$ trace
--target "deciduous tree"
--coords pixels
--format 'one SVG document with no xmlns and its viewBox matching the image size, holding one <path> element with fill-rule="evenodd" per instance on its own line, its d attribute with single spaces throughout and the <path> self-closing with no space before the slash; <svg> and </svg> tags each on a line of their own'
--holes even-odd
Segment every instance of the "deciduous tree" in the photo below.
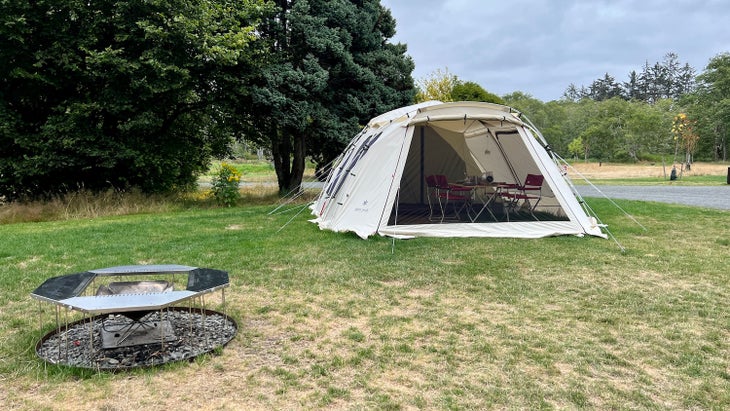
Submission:
<svg viewBox="0 0 730 411">
<path fill-rule="evenodd" d="M 256 39 L 255 24 L 266 9 L 263 2 L 255 0 L 174 0 L 84 1 L 64 0 L 44 1 L 8 0 L 1 3 L 0 22 L 0 122 L 0 196 L 10 199 L 53 194 L 82 187 L 93 190 L 135 186 L 147 191 L 168 191 L 194 184 L 197 174 L 207 169 L 211 155 L 221 155 L 226 152 L 231 135 L 227 122 L 232 95 L 246 90 L 239 85 L 251 67 L 252 46 Z"/>
<path fill-rule="evenodd" d="M 672 128 L 672 132 L 676 144 L 677 150 L 682 150 L 685 158 L 684 161 L 688 170 L 691 166 L 692 158 L 700 136 L 696 133 L 695 128 L 696 121 L 691 119 L 684 113 L 679 113 L 674 117 Z"/>
<path fill-rule="evenodd" d="M 697 78 L 699 86 L 696 92 L 689 95 L 683 102 L 689 115 L 697 121 L 696 128 L 698 133 L 708 137 L 698 142 L 698 150 L 706 159 L 721 160 L 728 160 L 728 148 L 730 144 L 730 100 L 730 53 L 726 52 L 712 58 L 703 72 Z"/>
<path fill-rule="evenodd" d="M 475 82 L 471 81 L 463 81 L 457 80 L 456 84 L 453 87 L 451 93 L 451 97 L 453 101 L 475 101 L 501 104 L 505 104 L 504 100 L 498 96 L 485 90 L 482 86 Z"/>
<path fill-rule="evenodd" d="M 458 84 L 459 80 L 457 76 L 449 72 L 448 66 L 444 69 L 437 69 L 417 81 L 416 83 L 418 90 L 416 97 L 416 102 L 423 102 L 432 100 L 444 102 L 449 102 L 454 101 L 452 94 L 454 87 Z"/>
</svg>

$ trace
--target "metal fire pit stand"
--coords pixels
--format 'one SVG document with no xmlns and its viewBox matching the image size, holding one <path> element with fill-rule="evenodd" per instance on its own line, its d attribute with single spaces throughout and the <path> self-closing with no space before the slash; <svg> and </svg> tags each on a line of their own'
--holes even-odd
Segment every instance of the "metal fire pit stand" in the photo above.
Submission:
<svg viewBox="0 0 730 411">
<path fill-rule="evenodd" d="M 193 299 L 199 298 L 201 303 L 201 314 L 205 320 L 205 295 L 221 289 L 222 304 L 225 311 L 225 289 L 230 285 L 227 271 L 205 268 L 201 268 L 179 265 L 132 265 L 112 267 L 59 276 L 48 279 L 31 293 L 31 297 L 43 302 L 55 304 L 56 329 L 60 330 L 59 310 L 66 307 L 65 330 L 68 331 L 68 310 L 83 312 L 83 322 L 89 314 L 90 352 L 94 351 L 94 318 L 105 314 L 125 316 L 135 322 L 155 311 L 159 311 L 159 320 L 163 321 L 163 311 L 181 302 L 188 301 L 191 313 Z M 120 293 L 114 294 L 100 293 L 92 293 L 94 280 L 100 277 L 179 275 L 187 275 L 187 285 L 185 290 L 176 290 L 157 292 Z M 164 351 L 165 335 L 165 327 L 160 327 L 161 334 L 159 341 Z M 42 335 L 42 309 L 40 309 L 40 326 Z M 59 356 L 62 349 L 59 338 Z M 64 341 L 68 350 L 69 341 Z"/>
</svg>

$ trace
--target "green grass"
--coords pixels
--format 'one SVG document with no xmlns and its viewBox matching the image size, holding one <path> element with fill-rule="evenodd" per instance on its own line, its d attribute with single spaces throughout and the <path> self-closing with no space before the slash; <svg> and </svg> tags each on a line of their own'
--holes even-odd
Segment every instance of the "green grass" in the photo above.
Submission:
<svg viewBox="0 0 730 411">
<path fill-rule="evenodd" d="M 442 409 L 730 409 L 730 241 L 730 214 L 724 211 L 616 200 L 649 230 L 644 231 L 604 200 L 588 199 L 627 251 L 623 254 L 612 241 L 594 238 L 559 237 L 536 240 L 498 239 L 420 239 L 394 242 L 384 238 L 360 239 L 353 235 L 320 231 L 303 212 L 279 232 L 295 212 L 267 216 L 268 206 L 245 206 L 223 209 L 188 209 L 148 214 L 0 225 L 0 384 L 0 401 L 9 408 L 28 409 L 167 409 L 171 407 L 235 409 L 237 404 L 254 409 L 308 409 L 315 408 L 396 409 L 419 408 Z M 70 370 L 46 365 L 34 355 L 33 346 L 40 336 L 39 311 L 45 310 L 45 332 L 51 327 L 50 308 L 31 299 L 28 294 L 50 276 L 126 264 L 180 264 L 229 270 L 232 285 L 226 294 L 229 312 L 239 323 L 239 335 L 217 357 L 156 369 L 114 374 Z"/>
<path fill-rule="evenodd" d="M 209 181 L 215 173 L 220 164 L 224 162 L 236 168 L 242 175 L 242 181 L 251 182 L 260 182 L 264 181 L 271 182 L 276 182 L 276 177 L 273 164 L 269 161 L 261 160 L 227 160 L 225 161 L 214 161 L 207 173 L 199 179 L 202 181 Z M 308 162 L 305 175 L 309 177 L 314 173 L 314 165 Z"/>
<path fill-rule="evenodd" d="M 251 179 L 255 181 L 259 179 L 269 179 L 273 178 L 275 182 L 274 168 L 272 163 L 267 161 L 247 160 L 233 160 L 224 162 L 231 165 L 237 169 L 241 173 L 245 180 Z M 221 162 L 217 161 L 212 166 L 208 174 L 209 177 L 213 175 Z"/>
</svg>

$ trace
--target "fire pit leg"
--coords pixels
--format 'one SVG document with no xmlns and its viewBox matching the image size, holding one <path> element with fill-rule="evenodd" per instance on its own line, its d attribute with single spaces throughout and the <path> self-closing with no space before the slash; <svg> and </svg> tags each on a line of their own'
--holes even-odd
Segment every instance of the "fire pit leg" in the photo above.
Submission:
<svg viewBox="0 0 730 411">
<path fill-rule="evenodd" d="M 39 317 L 39 329 L 40 339 L 43 339 L 43 316 L 42 301 L 39 300 L 39 313 L 38 311 Z"/>
<path fill-rule="evenodd" d="M 206 325 L 207 321 L 206 314 L 207 307 L 205 303 L 205 295 L 201 295 L 201 309 L 202 329 L 205 336 L 206 345 L 209 345 L 208 333 L 206 329 Z"/>
<path fill-rule="evenodd" d="M 43 318 L 42 303 L 39 299 L 38 303 L 39 309 L 38 314 L 39 312 L 39 330 L 40 338 L 43 338 Z"/>
<path fill-rule="evenodd" d="M 225 288 L 222 288 L 221 290 L 222 304 L 223 309 L 224 317 L 227 316 L 227 308 L 225 300 Z M 221 322 L 221 330 L 222 332 L 225 328 L 225 321 Z"/>
<path fill-rule="evenodd" d="M 69 354 L 69 327 L 68 314 L 69 310 L 66 306 L 64 313 L 64 339 L 66 348 L 65 353 L 65 358 L 66 362 L 68 362 Z"/>
<path fill-rule="evenodd" d="M 188 338 L 190 342 L 191 341 L 193 336 L 193 314 L 192 316 L 193 311 L 192 304 L 192 300 L 188 300 L 188 310 L 189 316 L 188 314 L 189 330 Z"/>
<path fill-rule="evenodd" d="M 94 351 L 93 346 L 93 320 L 93 316 L 89 316 L 89 337 L 90 335 L 89 342 L 89 356 L 91 356 L 92 355 Z M 84 321 L 86 318 L 86 313 L 84 313 Z"/>
<path fill-rule="evenodd" d="M 165 331 L 163 326 L 160 326 L 160 334 L 161 348 L 161 352 L 165 352 Z M 163 309 L 160 309 L 159 314 L 159 319 L 161 325 L 164 319 L 163 316 Z"/>
</svg>

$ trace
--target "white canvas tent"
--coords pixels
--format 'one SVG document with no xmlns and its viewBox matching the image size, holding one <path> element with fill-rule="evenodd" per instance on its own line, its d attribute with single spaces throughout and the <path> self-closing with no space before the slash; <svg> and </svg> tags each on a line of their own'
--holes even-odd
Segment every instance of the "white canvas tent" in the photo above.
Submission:
<svg viewBox="0 0 730 411">
<path fill-rule="evenodd" d="M 321 194 L 311 207 L 319 228 L 342 232 L 352 231 L 362 238 L 377 234 L 399 238 L 424 236 L 447 237 L 502 237 L 535 238 L 560 235 L 589 235 L 606 237 L 594 218 L 588 216 L 577 200 L 563 174 L 544 147 L 545 143 L 538 131 L 520 119 L 520 113 L 508 107 L 489 103 L 468 102 L 446 103 L 431 101 L 394 110 L 374 118 L 351 142 L 334 165 Z M 451 181 L 463 180 L 469 176 L 491 175 L 496 182 L 522 183 L 528 173 L 544 175 L 542 197 L 535 211 L 540 217 L 521 221 L 498 218 L 447 222 L 407 218 L 409 212 L 423 215 L 428 211 L 426 175 L 443 173 Z"/>
</svg>

